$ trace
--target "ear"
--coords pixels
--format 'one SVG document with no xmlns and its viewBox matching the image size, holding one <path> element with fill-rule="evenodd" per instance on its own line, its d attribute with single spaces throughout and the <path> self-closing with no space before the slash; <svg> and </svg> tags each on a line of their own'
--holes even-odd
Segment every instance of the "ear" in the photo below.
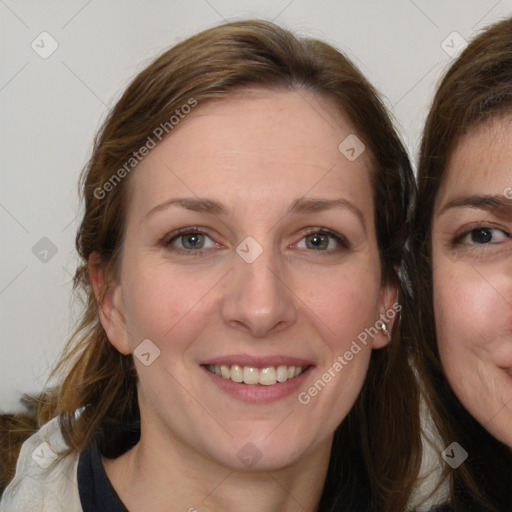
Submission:
<svg viewBox="0 0 512 512">
<path fill-rule="evenodd" d="M 383 324 L 385 325 L 390 336 L 392 332 L 395 321 L 402 307 L 398 302 L 398 292 L 397 285 L 392 281 L 391 281 L 383 287 L 381 291 L 381 295 L 379 303 L 379 318 L 375 324 L 378 329 L 379 327 L 379 332 L 373 339 L 372 348 L 377 349 L 387 346 L 390 342 L 388 338 L 388 334 L 381 329 Z"/>
<path fill-rule="evenodd" d="M 111 344 L 120 352 L 125 355 L 131 353 L 125 319 L 125 308 L 122 293 L 122 289 L 121 284 L 110 280 L 110 278 L 98 253 L 92 253 L 89 258 L 88 263 L 89 274 L 95 297 L 98 305 L 99 317 L 101 323 Z"/>
</svg>

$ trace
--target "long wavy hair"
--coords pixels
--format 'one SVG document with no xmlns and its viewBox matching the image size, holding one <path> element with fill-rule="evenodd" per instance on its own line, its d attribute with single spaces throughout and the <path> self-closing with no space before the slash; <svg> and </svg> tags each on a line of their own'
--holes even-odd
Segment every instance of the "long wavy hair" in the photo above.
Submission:
<svg viewBox="0 0 512 512">
<path fill-rule="evenodd" d="M 469 458 L 457 469 L 446 468 L 446 475 L 450 480 L 452 510 L 459 512 L 501 512 L 512 509 L 512 457 L 510 449 L 491 436 L 466 410 L 452 391 L 442 369 L 436 337 L 433 303 L 431 235 L 433 209 L 440 187 L 444 180 L 449 159 L 457 144 L 467 132 L 498 115 L 512 112 L 512 18 L 492 26 L 473 40 L 448 70 L 437 91 L 426 123 L 420 152 L 418 186 L 419 190 L 411 246 L 415 261 L 409 273 L 412 278 L 415 295 L 414 310 L 417 314 L 416 352 L 418 356 L 417 365 L 426 389 L 426 394 L 436 424 L 446 447 L 456 439 L 469 454 Z"/>
<path fill-rule="evenodd" d="M 375 221 L 382 273 L 382 283 L 396 283 L 402 305 L 402 325 L 409 323 L 409 299 L 403 273 L 399 274 L 415 191 L 414 179 L 406 152 L 377 93 L 352 63 L 339 51 L 319 40 L 301 39 L 270 22 L 250 20 L 225 24 L 199 33 L 166 51 L 136 77 L 113 108 L 96 138 L 92 155 L 81 177 L 81 194 L 84 204 L 84 214 L 76 239 L 76 247 L 83 262 L 76 271 L 74 286 L 84 301 L 84 312 L 76 329 L 51 377 L 58 377 L 58 386 L 49 387 L 39 409 L 39 425 L 58 415 L 62 433 L 70 452 L 79 453 L 101 429 L 112 423 L 139 417 L 136 388 L 137 382 L 132 356 L 120 354 L 109 341 L 99 321 L 98 305 L 92 290 L 87 264 L 91 254 L 98 253 L 108 274 L 115 275 L 123 239 L 131 168 L 125 164 L 152 137 L 158 127 L 167 127 L 166 136 L 172 136 L 172 119 L 195 101 L 198 109 L 207 101 L 228 98 L 244 87 L 253 86 L 276 90 L 309 91 L 329 101 L 333 108 L 349 118 L 372 158 L 373 167 L 371 179 L 375 209 Z M 354 407 L 336 431 L 320 510 L 403 512 L 418 472 L 421 456 L 416 382 L 408 363 L 408 352 L 404 349 L 399 322 L 395 322 L 390 346 L 372 353 L 366 381 Z M 114 175 L 125 178 L 112 181 Z"/>
</svg>

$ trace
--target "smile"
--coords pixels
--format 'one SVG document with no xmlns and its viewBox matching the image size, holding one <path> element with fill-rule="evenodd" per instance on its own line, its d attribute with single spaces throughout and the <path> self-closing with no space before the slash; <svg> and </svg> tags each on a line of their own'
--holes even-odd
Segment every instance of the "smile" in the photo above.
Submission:
<svg viewBox="0 0 512 512">
<path fill-rule="evenodd" d="M 305 366 L 294 366 L 280 365 L 276 367 L 272 366 L 261 368 L 251 366 L 231 365 L 215 365 L 209 364 L 205 366 L 207 370 L 225 379 L 238 383 L 243 383 L 251 385 L 256 385 L 258 384 L 268 386 L 274 385 L 278 383 L 283 383 L 299 376 L 309 367 Z"/>
</svg>

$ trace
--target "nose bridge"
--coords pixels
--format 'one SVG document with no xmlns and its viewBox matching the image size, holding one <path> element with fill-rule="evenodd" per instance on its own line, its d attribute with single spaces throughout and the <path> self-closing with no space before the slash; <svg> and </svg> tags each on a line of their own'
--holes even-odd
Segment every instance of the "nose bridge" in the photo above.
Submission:
<svg viewBox="0 0 512 512">
<path fill-rule="evenodd" d="M 296 319 L 296 309 L 293 295 L 280 275 L 284 269 L 284 264 L 278 252 L 274 250 L 271 242 L 261 245 L 254 239 L 246 239 L 238 247 L 233 270 L 224 302 L 224 320 L 234 327 L 243 328 L 251 332 L 256 337 L 266 336 L 277 328 L 292 324 Z"/>
<path fill-rule="evenodd" d="M 283 291 L 279 289 L 279 281 L 276 276 L 279 274 L 279 265 L 275 254 L 271 247 L 266 247 L 259 256 L 252 263 L 240 262 L 238 270 L 240 272 L 242 280 L 242 287 L 245 280 L 245 286 L 248 300 L 249 298 L 255 306 L 262 306 L 256 311 L 268 312 L 280 302 L 280 296 Z"/>
</svg>

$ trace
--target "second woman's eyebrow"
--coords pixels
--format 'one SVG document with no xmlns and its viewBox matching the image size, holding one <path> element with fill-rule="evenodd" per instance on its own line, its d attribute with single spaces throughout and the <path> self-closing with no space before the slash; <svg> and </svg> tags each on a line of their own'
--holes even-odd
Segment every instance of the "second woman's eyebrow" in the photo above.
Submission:
<svg viewBox="0 0 512 512">
<path fill-rule="evenodd" d="M 467 196 L 457 197 L 447 202 L 441 209 L 439 213 L 441 215 L 447 211 L 454 208 L 468 208 L 484 210 L 505 218 L 512 219 L 512 199 L 508 199 L 503 195 L 471 195 Z"/>
</svg>

